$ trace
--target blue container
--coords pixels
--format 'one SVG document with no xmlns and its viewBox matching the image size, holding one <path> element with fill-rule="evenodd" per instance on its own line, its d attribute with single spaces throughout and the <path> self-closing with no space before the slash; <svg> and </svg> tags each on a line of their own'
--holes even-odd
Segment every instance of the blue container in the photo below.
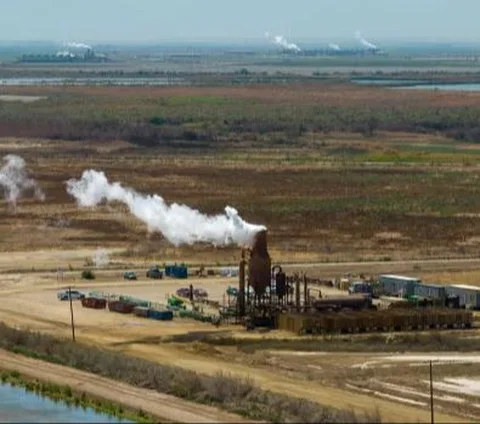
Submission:
<svg viewBox="0 0 480 424">
<path fill-rule="evenodd" d="M 176 266 L 173 271 L 173 275 L 175 278 L 182 279 L 186 279 L 188 276 L 188 271 L 187 267 L 183 266 Z"/>
<path fill-rule="evenodd" d="M 162 311 L 151 309 L 147 311 L 147 317 L 153 319 L 159 320 L 168 321 L 173 319 L 173 312 L 168 310 Z"/>
<path fill-rule="evenodd" d="M 166 265 L 168 266 L 165 266 L 165 275 L 168 276 L 172 276 L 172 270 L 174 267 L 170 265 Z"/>
</svg>

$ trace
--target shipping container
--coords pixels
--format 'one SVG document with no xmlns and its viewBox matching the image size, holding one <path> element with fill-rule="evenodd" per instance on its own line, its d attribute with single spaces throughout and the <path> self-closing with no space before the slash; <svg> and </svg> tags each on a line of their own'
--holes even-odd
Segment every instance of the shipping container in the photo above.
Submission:
<svg viewBox="0 0 480 424">
<path fill-rule="evenodd" d="M 149 309 L 146 307 L 138 306 L 133 309 L 133 314 L 137 316 L 147 318 Z"/>
<path fill-rule="evenodd" d="M 432 299 L 436 299 L 445 301 L 446 297 L 447 297 L 446 286 L 442 285 L 438 285 L 422 283 L 420 283 L 414 286 L 414 295 Z"/>
<path fill-rule="evenodd" d="M 171 265 L 165 266 L 165 275 L 170 277 L 173 278 L 184 279 L 188 278 L 188 269 L 185 265 L 181 264 L 183 265 Z"/>
<path fill-rule="evenodd" d="M 318 299 L 313 302 L 313 306 L 318 310 L 335 309 L 347 308 L 356 309 L 368 309 L 372 308 L 372 299 L 370 296 L 362 294 L 353 294 L 349 296 L 326 297 Z"/>
<path fill-rule="evenodd" d="M 97 309 L 105 309 L 107 303 L 106 299 L 93 297 L 86 297 L 81 300 L 82 304 L 83 307 Z"/>
<path fill-rule="evenodd" d="M 379 276 L 379 282 L 381 289 L 380 289 L 382 293 L 388 296 L 408 297 L 414 295 L 415 286 L 421 283 L 421 279 L 403 276 L 395 275 L 390 275 L 387 274 Z"/>
<path fill-rule="evenodd" d="M 363 293 L 364 294 L 372 294 L 373 292 L 371 285 L 366 282 L 361 281 L 357 282 L 352 282 L 348 290 L 349 294 Z"/>
<path fill-rule="evenodd" d="M 458 304 L 461 308 L 465 307 L 471 309 L 480 309 L 480 287 L 473 286 L 469 285 L 463 285 L 459 284 L 457 285 L 451 285 L 446 287 L 446 291 L 449 296 L 453 297 L 458 296 L 459 299 Z"/>
<path fill-rule="evenodd" d="M 135 306 L 134 304 L 124 302 L 120 301 L 109 301 L 108 304 L 108 309 L 113 312 L 124 313 L 128 314 L 132 312 Z"/>
<path fill-rule="evenodd" d="M 148 318 L 159 320 L 167 321 L 173 319 L 173 312 L 168 310 L 166 310 L 162 311 L 153 309 L 149 309 L 147 314 Z"/>
</svg>

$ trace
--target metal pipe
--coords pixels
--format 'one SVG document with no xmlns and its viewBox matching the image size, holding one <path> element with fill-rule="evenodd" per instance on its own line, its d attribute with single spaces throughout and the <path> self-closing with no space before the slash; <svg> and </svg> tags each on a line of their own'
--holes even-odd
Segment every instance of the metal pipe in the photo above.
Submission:
<svg viewBox="0 0 480 424">
<path fill-rule="evenodd" d="M 69 287 L 68 290 L 69 299 L 70 307 L 71 322 L 72 338 L 73 342 L 77 341 L 76 340 L 75 335 L 75 329 L 74 320 L 73 309 L 71 293 L 71 287 Z"/>
<path fill-rule="evenodd" d="M 241 260 L 239 266 L 239 284 L 238 307 L 238 313 L 240 317 L 246 316 L 245 315 L 245 252 L 246 251 L 242 250 L 242 255 Z"/>
<path fill-rule="evenodd" d="M 306 274 L 306 272 L 303 277 L 304 287 L 304 308 L 307 308 L 308 304 L 308 284 Z"/>
<path fill-rule="evenodd" d="M 300 296 L 300 280 L 298 276 L 296 276 L 295 281 L 295 302 L 297 310 L 301 309 L 300 308 L 301 297 Z"/>
<path fill-rule="evenodd" d="M 433 391 L 433 367 L 432 362 L 431 360 L 429 365 L 430 377 L 430 399 L 431 419 L 431 424 L 434 424 L 434 405 L 433 400 L 434 402 Z"/>
</svg>

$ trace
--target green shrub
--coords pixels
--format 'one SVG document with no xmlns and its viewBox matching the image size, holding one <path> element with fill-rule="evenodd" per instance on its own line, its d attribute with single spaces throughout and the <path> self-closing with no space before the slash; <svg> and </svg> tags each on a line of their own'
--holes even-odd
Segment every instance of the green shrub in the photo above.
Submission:
<svg viewBox="0 0 480 424">
<path fill-rule="evenodd" d="M 96 278 L 94 272 L 91 270 L 84 270 L 83 272 L 82 270 L 81 278 L 83 279 L 90 280 L 94 280 Z"/>
</svg>

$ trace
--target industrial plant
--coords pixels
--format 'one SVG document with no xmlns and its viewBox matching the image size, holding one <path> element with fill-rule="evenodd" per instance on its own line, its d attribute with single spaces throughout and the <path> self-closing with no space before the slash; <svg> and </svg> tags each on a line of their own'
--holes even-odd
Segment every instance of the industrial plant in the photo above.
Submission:
<svg viewBox="0 0 480 424">
<path fill-rule="evenodd" d="M 88 48 L 84 53 L 73 53 L 69 51 L 60 51 L 54 54 L 23 54 L 17 61 L 21 63 L 102 63 L 111 61 L 111 59 L 104 54 L 96 53 L 92 48 Z"/>
<path fill-rule="evenodd" d="M 82 299 L 82 305 L 87 308 L 108 309 L 113 312 L 132 313 L 138 316 L 160 320 L 173 320 L 174 316 L 193 319 L 218 325 L 231 323 L 242 324 L 249 330 L 259 327 L 288 331 L 297 334 L 320 334 L 407 331 L 435 329 L 452 329 L 471 328 L 473 321 L 472 309 L 480 309 L 480 288 L 459 285 L 445 286 L 422 283 L 419 279 L 388 274 L 380 275 L 376 281 L 348 280 L 333 281 L 308 278 L 305 274 L 295 273 L 288 276 L 279 265 L 273 265 L 267 247 L 267 230 L 257 232 L 251 249 L 243 249 L 238 269 L 238 279 L 238 287 L 231 286 L 227 289 L 222 302 L 208 299 L 208 293 L 201 289 L 194 289 L 193 285 L 179 289 L 167 299 L 165 304 L 118 295 L 93 293 Z M 186 266 L 165 266 L 166 275 L 178 279 L 189 278 Z M 324 287 L 339 294 L 325 296 L 321 293 Z M 176 268 L 181 269 L 181 273 L 171 272 Z M 201 276 L 204 268 L 196 275 Z"/>
<path fill-rule="evenodd" d="M 308 57 L 317 56 L 339 56 L 343 57 L 358 56 L 387 55 L 378 46 L 368 41 L 357 31 L 355 34 L 355 40 L 361 45 L 357 47 L 350 46 L 345 48 L 335 43 L 331 43 L 326 47 L 322 47 L 310 49 L 302 49 L 299 45 L 289 42 L 283 35 L 271 36 L 269 32 L 265 32 L 265 36 L 269 42 L 281 50 L 281 53 L 285 55 L 292 55 Z"/>
</svg>

